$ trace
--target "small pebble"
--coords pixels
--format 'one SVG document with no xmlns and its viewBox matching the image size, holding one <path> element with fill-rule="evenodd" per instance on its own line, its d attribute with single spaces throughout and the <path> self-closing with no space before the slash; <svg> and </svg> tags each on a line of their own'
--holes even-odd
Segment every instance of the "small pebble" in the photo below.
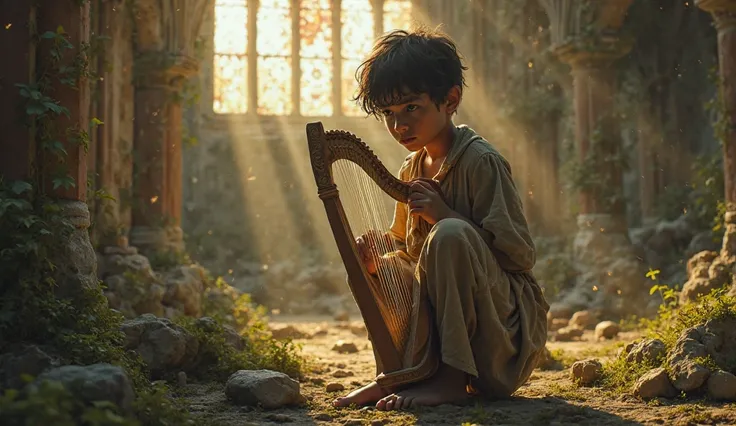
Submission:
<svg viewBox="0 0 736 426">
<path fill-rule="evenodd" d="M 356 345 L 352 342 L 347 342 L 339 339 L 333 347 L 332 350 L 336 351 L 340 353 L 355 353 L 359 351 Z"/>
<path fill-rule="evenodd" d="M 295 421 L 290 416 L 283 414 L 275 413 L 271 413 L 273 414 L 266 414 L 265 418 L 272 421 L 280 423 L 287 423 Z"/>
<path fill-rule="evenodd" d="M 352 371 L 340 370 L 336 370 L 332 375 L 333 377 L 338 378 L 342 378 L 354 376 L 354 374 Z"/>
<path fill-rule="evenodd" d="M 327 392 L 332 392 L 343 391 L 345 388 L 343 384 L 334 382 L 326 385 L 326 388 L 325 388 Z"/>
<path fill-rule="evenodd" d="M 330 414 L 326 413 L 319 413 L 314 416 L 315 421 L 316 420 L 325 421 L 329 421 L 333 420 L 333 418 Z"/>
</svg>

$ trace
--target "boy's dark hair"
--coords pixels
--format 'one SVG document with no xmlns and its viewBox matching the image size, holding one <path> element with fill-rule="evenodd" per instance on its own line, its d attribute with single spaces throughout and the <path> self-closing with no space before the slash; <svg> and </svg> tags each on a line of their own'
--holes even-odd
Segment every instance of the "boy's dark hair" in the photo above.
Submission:
<svg viewBox="0 0 736 426">
<path fill-rule="evenodd" d="M 426 93 L 437 106 L 444 100 L 452 87 L 459 86 L 461 93 L 465 84 L 464 71 L 468 69 L 463 63 L 455 44 L 449 36 L 439 30 L 426 27 L 420 27 L 410 32 L 402 30 L 393 31 L 378 39 L 369 57 L 361 64 L 356 72 L 358 83 L 358 89 L 355 99 L 366 113 L 378 117 L 382 109 L 390 105 L 398 103 L 402 96 L 411 93 L 417 94 Z"/>
</svg>

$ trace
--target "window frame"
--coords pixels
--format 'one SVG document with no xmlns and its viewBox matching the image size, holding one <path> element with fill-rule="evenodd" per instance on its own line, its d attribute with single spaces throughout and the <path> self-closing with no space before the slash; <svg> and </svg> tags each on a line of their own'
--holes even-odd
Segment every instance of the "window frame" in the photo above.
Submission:
<svg viewBox="0 0 736 426">
<path fill-rule="evenodd" d="M 301 115 L 301 81 L 300 24 L 301 2 L 310 0 L 290 0 L 291 34 L 291 68 L 300 72 L 291 72 L 291 98 L 292 108 L 290 114 L 258 114 L 258 80 L 257 63 L 260 56 L 257 52 L 257 19 L 260 0 L 246 0 L 247 10 L 247 44 L 246 57 L 248 73 L 246 83 L 247 109 L 244 113 L 236 112 L 222 113 L 214 111 L 214 59 L 217 53 L 213 42 L 206 58 L 211 72 L 203 74 L 208 92 L 205 99 L 207 115 L 215 121 L 225 121 L 236 119 L 251 121 L 255 119 L 262 120 L 281 120 L 302 122 L 306 119 L 313 120 L 365 119 L 366 115 L 348 115 L 343 112 L 342 73 L 342 24 L 341 20 L 342 0 L 331 0 L 332 60 L 332 70 L 333 80 L 331 97 L 332 107 L 332 115 Z M 384 9 L 385 0 L 367 0 L 371 3 L 373 14 L 373 35 L 375 39 L 383 33 Z M 213 40 L 215 36 L 215 13 L 216 1 L 212 1 L 211 26 L 208 36 Z M 403 0 L 410 2 L 413 11 L 417 6 L 417 0 Z"/>
</svg>

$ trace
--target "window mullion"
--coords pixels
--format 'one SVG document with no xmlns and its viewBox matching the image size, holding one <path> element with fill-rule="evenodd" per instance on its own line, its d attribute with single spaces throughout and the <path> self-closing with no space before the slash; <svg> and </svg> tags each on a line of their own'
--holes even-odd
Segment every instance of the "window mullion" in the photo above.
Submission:
<svg viewBox="0 0 736 426">
<path fill-rule="evenodd" d="M 291 62 L 292 78 L 291 82 L 292 88 L 291 94 L 292 106 L 292 115 L 297 116 L 301 115 L 300 97 L 301 91 L 301 74 L 300 39 L 300 18 L 301 0 L 291 0 L 291 24 L 292 37 Z"/>
<path fill-rule="evenodd" d="M 247 48 L 248 78 L 247 85 L 248 107 L 248 115 L 257 115 L 258 100 L 257 91 L 258 86 L 257 69 L 258 58 L 257 47 L 257 17 L 260 0 L 248 0 L 247 29 L 248 38 L 247 43 Z"/>
<path fill-rule="evenodd" d="M 375 38 L 379 37 L 383 34 L 384 30 L 383 25 L 383 18 L 384 0 L 372 0 L 373 7 L 374 29 Z"/>
<path fill-rule="evenodd" d="M 343 116 L 342 105 L 342 60 L 341 37 L 342 33 L 341 16 L 341 0 L 333 0 L 331 17 L 332 25 L 332 32 L 333 86 L 332 90 L 333 104 L 333 116 Z"/>
</svg>

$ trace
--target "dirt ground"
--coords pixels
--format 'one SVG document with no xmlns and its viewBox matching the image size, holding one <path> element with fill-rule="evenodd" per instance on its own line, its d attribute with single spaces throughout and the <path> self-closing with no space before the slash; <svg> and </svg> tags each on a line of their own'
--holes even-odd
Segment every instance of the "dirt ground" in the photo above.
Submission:
<svg viewBox="0 0 736 426">
<path fill-rule="evenodd" d="M 554 371 L 536 370 L 528 382 L 509 399 L 497 401 L 473 400 L 462 406 L 443 406 L 406 412 L 380 412 L 371 407 L 335 409 L 330 405 L 333 399 L 369 382 L 375 374 L 372 350 L 360 319 L 340 323 L 328 317 L 293 317 L 277 316 L 269 321 L 274 326 L 291 325 L 306 336 L 296 339 L 310 363 L 306 379 L 301 384 L 301 392 L 307 401 L 300 406 L 267 411 L 245 407 L 236 407 L 227 403 L 221 386 L 190 385 L 186 391 L 191 412 L 225 425 L 271 425 L 276 424 L 309 425 L 568 425 L 633 425 L 642 424 L 673 425 L 736 425 L 736 404 L 716 404 L 703 401 L 683 400 L 658 400 L 645 403 L 629 395 L 616 395 L 597 388 L 579 388 L 570 380 L 569 369 Z M 617 347 L 636 338 L 636 333 L 622 333 L 613 341 L 599 342 L 594 340 L 592 332 L 587 332 L 579 342 L 548 342 L 548 348 L 553 351 L 561 349 L 567 360 L 594 358 L 603 359 L 616 353 Z M 340 341 L 354 343 L 359 350 L 355 353 L 340 353 L 332 349 Z M 344 390 L 327 392 L 328 384 L 331 388 L 343 386 Z"/>
</svg>

